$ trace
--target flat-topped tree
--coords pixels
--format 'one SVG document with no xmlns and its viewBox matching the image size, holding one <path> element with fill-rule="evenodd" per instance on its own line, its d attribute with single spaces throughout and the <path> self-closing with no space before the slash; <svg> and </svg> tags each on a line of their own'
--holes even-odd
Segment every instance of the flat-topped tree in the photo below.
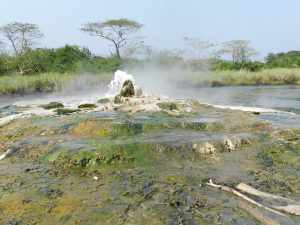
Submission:
<svg viewBox="0 0 300 225">
<path fill-rule="evenodd" d="M 0 55 L 11 55 L 15 56 L 14 63 L 16 67 L 18 67 L 19 71 L 21 75 L 28 74 L 32 73 L 35 69 L 35 64 L 32 60 L 27 54 L 32 50 L 38 45 L 39 41 L 43 36 L 40 30 L 38 25 L 29 23 L 13 22 L 0 27 L 0 37 L 3 40 L 2 45 L 0 41 Z"/>
<path fill-rule="evenodd" d="M 8 42 L 11 46 L 12 53 L 16 56 L 18 56 L 26 54 L 29 50 L 34 48 L 38 42 L 43 36 L 38 26 L 39 25 L 27 23 L 13 22 L 15 23 L 9 23 L 4 26 L 0 27 L 0 33 Z"/>
<path fill-rule="evenodd" d="M 121 60 L 120 52 L 120 48 L 121 48 L 126 45 L 126 44 L 129 39 L 131 34 L 138 31 L 143 25 L 137 22 L 138 21 L 131 20 L 124 18 L 120 18 L 122 19 L 115 19 L 107 20 L 104 22 L 93 22 L 87 23 L 80 29 L 83 31 L 93 36 L 98 36 L 111 42 L 112 42 L 115 48 L 115 55 Z"/>
</svg>

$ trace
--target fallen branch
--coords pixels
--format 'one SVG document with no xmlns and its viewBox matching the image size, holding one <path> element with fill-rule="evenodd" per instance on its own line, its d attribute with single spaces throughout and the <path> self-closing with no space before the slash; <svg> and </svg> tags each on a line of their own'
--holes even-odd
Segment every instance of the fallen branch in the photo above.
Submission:
<svg viewBox="0 0 300 225">
<path fill-rule="evenodd" d="M 260 191 L 246 184 L 242 183 L 241 183 L 235 187 L 239 190 L 247 193 L 250 194 L 264 198 L 267 198 L 277 200 L 281 200 L 292 204 L 289 204 L 285 206 L 272 206 L 274 205 L 270 206 L 275 209 L 280 210 L 293 215 L 297 215 L 300 216 L 300 204 L 297 202 L 293 200 L 280 196 L 267 193 Z"/>
<path fill-rule="evenodd" d="M 266 225 L 281 225 L 278 222 L 264 215 L 258 210 L 254 208 L 253 208 L 247 204 L 240 203 L 239 205 L 238 203 L 238 207 L 254 217 L 255 218 L 262 223 Z"/>
<path fill-rule="evenodd" d="M 290 204 L 289 205 L 283 206 L 271 206 L 274 208 L 278 210 L 280 210 L 290 214 L 300 216 L 300 205 Z"/>
<path fill-rule="evenodd" d="M 275 199 L 281 200 L 289 202 L 295 202 L 295 201 L 281 196 L 275 195 L 260 191 L 244 183 L 241 183 L 236 186 L 236 187 L 238 190 L 260 197 L 264 198 Z"/>
<path fill-rule="evenodd" d="M 3 160 L 4 159 L 12 153 L 12 150 L 11 149 L 7 149 L 9 150 L 5 150 L 7 151 L 1 155 L 0 156 L 0 160 Z"/>
<path fill-rule="evenodd" d="M 209 183 L 208 182 L 207 185 L 218 188 L 219 189 L 229 192 L 238 196 L 251 203 L 267 210 L 282 216 L 286 216 L 286 215 L 282 213 L 270 208 L 263 205 L 255 201 L 243 194 L 229 187 L 224 186 L 220 185 L 214 184 L 210 178 Z"/>
</svg>

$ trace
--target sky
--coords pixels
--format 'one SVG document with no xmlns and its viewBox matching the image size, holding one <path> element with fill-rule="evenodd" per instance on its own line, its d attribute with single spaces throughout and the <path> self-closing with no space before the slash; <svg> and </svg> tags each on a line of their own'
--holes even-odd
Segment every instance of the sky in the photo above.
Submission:
<svg viewBox="0 0 300 225">
<path fill-rule="evenodd" d="M 283 52 L 291 50 L 300 50 L 300 19 L 299 15 L 300 5 L 300 0 L 197 0 L 0 0 L 0 27 L 10 22 L 25 22 L 38 24 L 44 35 L 39 47 L 58 47 L 68 44 L 88 47 L 94 54 L 108 55 L 113 49 L 108 42 L 97 37 L 91 37 L 78 29 L 88 22 L 100 22 L 110 19 L 126 18 L 135 20 L 145 25 L 137 35 L 145 37 L 145 43 L 156 48 L 163 49 L 185 48 L 183 37 L 200 37 L 204 40 L 217 44 L 227 41 L 241 39 L 250 41 L 250 45 L 259 51 L 261 59 L 271 52 Z"/>
</svg>

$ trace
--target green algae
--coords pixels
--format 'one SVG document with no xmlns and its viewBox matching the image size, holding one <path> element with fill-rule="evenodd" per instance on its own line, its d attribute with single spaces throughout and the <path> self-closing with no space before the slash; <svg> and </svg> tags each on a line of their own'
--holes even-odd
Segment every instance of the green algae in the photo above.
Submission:
<svg viewBox="0 0 300 225">
<path fill-rule="evenodd" d="M 63 108 L 59 108 L 54 111 L 59 115 L 67 115 L 73 113 L 78 112 L 78 110 L 74 109 Z"/>
<path fill-rule="evenodd" d="M 78 105 L 78 108 L 81 109 L 87 109 L 96 108 L 96 105 L 91 103 L 84 103 L 86 104 L 82 104 Z"/>
<path fill-rule="evenodd" d="M 300 194 L 298 177 L 299 171 L 299 131 L 276 131 L 266 124 L 257 121 L 247 114 L 215 110 L 215 114 L 222 115 L 218 121 L 210 122 L 193 122 L 193 116 L 182 113 L 175 116 L 164 112 L 150 113 L 128 116 L 120 111 L 113 116 L 109 115 L 76 114 L 63 117 L 28 119 L 7 125 L 1 129 L 0 145 L 14 142 L 20 144 L 16 148 L 13 161 L 9 158 L 0 162 L 1 193 L 0 208 L 0 224 L 50 224 L 85 224 L 118 224 L 176 224 L 179 220 L 183 224 L 257 224 L 254 218 L 237 208 L 237 198 L 204 185 L 211 177 L 217 183 L 232 186 L 240 182 L 248 183 L 265 191 L 294 197 Z M 176 135 L 193 133 L 213 137 L 222 134 L 240 133 L 245 131 L 250 132 L 258 141 L 251 142 L 237 151 L 221 151 L 211 156 L 198 157 L 193 148 L 193 142 L 182 143 Z M 191 105 L 196 116 L 206 115 L 213 109 L 195 105 Z M 147 140 L 152 136 L 157 138 L 153 140 Z M 199 112 L 195 109 L 199 106 Z"/>
<path fill-rule="evenodd" d="M 110 99 L 108 98 L 104 98 L 100 99 L 96 102 L 102 104 L 106 104 L 110 102 Z"/>
<path fill-rule="evenodd" d="M 177 110 L 177 105 L 175 103 L 171 102 L 168 102 L 164 103 L 157 103 L 157 104 L 161 109 L 166 110 L 172 110 L 170 111 L 174 110 Z"/>
<path fill-rule="evenodd" d="M 49 102 L 51 103 L 41 106 L 45 109 L 52 109 L 59 108 L 63 108 L 64 106 L 62 103 L 58 102 Z"/>
</svg>

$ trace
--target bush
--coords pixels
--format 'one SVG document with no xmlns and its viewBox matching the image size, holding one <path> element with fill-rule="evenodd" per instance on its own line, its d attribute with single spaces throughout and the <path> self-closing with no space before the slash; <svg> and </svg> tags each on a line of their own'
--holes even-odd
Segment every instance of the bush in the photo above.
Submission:
<svg viewBox="0 0 300 225">
<path fill-rule="evenodd" d="M 236 62 L 227 61 L 223 60 L 218 60 L 214 62 L 213 61 L 212 66 L 213 70 L 246 70 L 252 72 L 260 71 L 265 66 L 264 63 L 256 61 Z"/>
<path fill-rule="evenodd" d="M 286 53 L 279 53 L 275 54 L 271 53 L 266 57 L 266 65 L 270 68 L 280 67 L 281 68 L 295 68 L 300 66 L 300 51 L 290 51 Z"/>
</svg>

